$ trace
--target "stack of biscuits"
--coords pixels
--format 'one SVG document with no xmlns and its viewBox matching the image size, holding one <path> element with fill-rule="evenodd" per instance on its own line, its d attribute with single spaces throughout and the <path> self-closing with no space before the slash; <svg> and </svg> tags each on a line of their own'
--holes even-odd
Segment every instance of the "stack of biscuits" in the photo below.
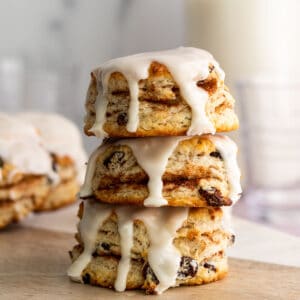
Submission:
<svg viewBox="0 0 300 300">
<path fill-rule="evenodd" d="M 84 201 L 80 204 L 77 243 L 70 252 L 72 263 L 67 273 L 72 280 L 122 291 L 133 289 L 144 289 L 147 294 L 160 294 L 170 287 L 182 285 L 198 285 L 218 280 L 224 277 L 228 270 L 226 250 L 235 240 L 230 225 L 230 207 L 241 197 L 240 172 L 236 161 L 237 148 L 232 140 L 215 132 L 234 130 L 238 128 L 238 119 L 234 112 L 234 100 L 224 84 L 224 73 L 212 56 L 202 49 L 181 47 L 177 49 L 134 55 L 111 60 L 92 72 L 86 103 L 85 134 L 99 137 L 101 145 L 94 151 L 89 160 L 84 184 L 79 194 Z"/>
<path fill-rule="evenodd" d="M 32 212 L 53 210 L 75 202 L 80 185 L 83 180 L 86 157 L 79 132 L 75 125 L 61 116 L 53 114 L 27 112 L 10 115 L 2 113 L 0 115 L 0 229 L 13 222 L 19 221 Z"/>
</svg>

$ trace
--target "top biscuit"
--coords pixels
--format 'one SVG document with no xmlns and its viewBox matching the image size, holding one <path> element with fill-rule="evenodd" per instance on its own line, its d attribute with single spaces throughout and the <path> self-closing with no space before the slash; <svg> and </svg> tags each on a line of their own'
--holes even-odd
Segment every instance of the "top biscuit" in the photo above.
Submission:
<svg viewBox="0 0 300 300">
<path fill-rule="evenodd" d="M 179 136 L 184 135 L 196 135 L 234 130 L 238 128 L 238 119 L 234 111 L 234 100 L 224 82 L 224 73 L 212 56 L 207 52 L 201 49 L 180 47 L 181 48 L 159 52 L 145 53 L 124 57 L 109 61 L 91 73 L 91 79 L 87 94 L 86 105 L 86 113 L 84 130 L 87 135 L 95 135 L 102 138 L 109 137 Z"/>
</svg>

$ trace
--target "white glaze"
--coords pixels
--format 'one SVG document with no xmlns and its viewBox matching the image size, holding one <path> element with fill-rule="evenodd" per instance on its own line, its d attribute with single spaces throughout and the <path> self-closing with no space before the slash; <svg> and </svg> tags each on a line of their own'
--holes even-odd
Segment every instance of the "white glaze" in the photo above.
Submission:
<svg viewBox="0 0 300 300">
<path fill-rule="evenodd" d="M 130 259 L 131 249 L 133 245 L 133 224 L 134 220 L 139 220 L 143 221 L 146 227 L 150 243 L 148 250 L 148 262 L 159 281 L 156 291 L 159 295 L 168 288 L 176 285 L 177 272 L 179 268 L 181 259 L 181 255 L 173 244 L 174 239 L 177 231 L 188 217 L 188 208 L 179 207 L 148 208 L 142 208 L 123 206 L 116 209 L 118 220 L 118 228 L 120 236 L 121 255 L 121 259 L 119 263 L 117 278 L 114 286 L 117 291 L 125 291 L 127 275 L 130 268 Z M 90 261 L 95 248 L 95 243 L 97 231 L 105 219 L 115 207 L 93 202 L 89 200 L 85 202 L 85 208 L 80 227 L 81 236 L 84 242 L 84 252 L 72 265 L 67 274 L 75 281 L 81 281 L 81 273 L 86 266 Z"/>
<path fill-rule="evenodd" d="M 148 262 L 159 281 L 159 283 L 155 290 L 159 295 L 167 289 L 176 285 L 177 272 L 179 268 L 181 259 L 181 254 L 173 244 L 173 240 L 176 236 L 176 232 L 181 226 L 188 216 L 188 208 L 180 207 L 165 207 L 161 208 L 145 208 L 136 217 L 143 221 L 145 223 L 150 241 L 150 246 L 148 250 Z"/>
<path fill-rule="evenodd" d="M 206 79 L 209 74 L 209 64 L 214 65 L 222 81 L 225 75 L 211 54 L 204 50 L 190 47 L 180 47 L 180 48 L 156 52 L 143 53 L 114 59 L 107 62 L 94 72 L 97 79 L 98 96 L 96 100 L 96 120 L 91 130 L 96 136 L 104 138 L 108 134 L 102 129 L 106 119 L 105 112 L 106 114 L 107 102 L 106 95 L 108 91 L 108 83 L 110 76 L 113 72 L 121 72 L 127 80 L 130 93 L 130 102 L 128 114 L 128 122 L 126 127 L 129 132 L 134 132 L 137 130 L 139 121 L 139 103 L 138 99 L 139 89 L 138 84 L 139 80 L 147 78 L 150 64 L 154 61 L 161 63 L 167 67 L 180 89 L 181 94 L 192 109 L 192 122 L 187 134 L 192 135 L 207 133 L 215 133 L 215 129 L 206 114 L 205 108 L 208 98 L 207 92 L 196 85 L 197 81 Z"/>
<path fill-rule="evenodd" d="M 222 135 L 206 135 L 214 144 L 216 148 L 220 153 L 223 159 L 227 173 L 230 190 L 229 198 L 233 201 L 233 204 L 237 202 L 241 196 L 242 190 L 240 182 L 240 178 L 241 174 L 238 166 L 237 159 L 237 153 L 238 149 L 236 145 L 229 137 Z"/>
<path fill-rule="evenodd" d="M 228 231 L 232 234 L 236 234 L 235 233 L 232 222 L 232 207 L 230 206 L 224 206 L 222 207 L 221 208 L 223 213 L 222 222 L 222 226 L 224 230 Z"/>
<path fill-rule="evenodd" d="M 92 259 L 92 255 L 95 249 L 96 245 L 95 246 L 96 241 L 97 233 L 102 224 L 109 216 L 112 211 L 112 207 L 108 205 L 99 205 L 98 203 L 91 201 L 85 201 L 83 215 L 78 227 L 82 241 L 84 245 L 84 251 L 80 255 L 73 263 L 68 270 L 68 275 L 71 279 L 75 281 L 82 282 L 81 274 L 84 269 Z"/>
<path fill-rule="evenodd" d="M 44 147 L 51 153 L 61 156 L 68 156 L 75 162 L 78 176 L 78 181 L 82 184 L 85 171 L 85 162 L 87 161 L 87 157 L 83 147 L 81 137 L 78 128 L 69 120 L 60 115 L 40 112 L 25 112 L 17 114 L 17 117 L 33 125 L 37 130 L 41 138 Z"/>
<path fill-rule="evenodd" d="M 159 281 L 159 285 L 156 287 L 155 291 L 160 294 L 170 287 L 176 286 L 177 273 L 180 265 L 181 258 L 181 254 L 173 244 L 173 241 L 176 236 L 177 231 L 188 217 L 189 209 L 182 207 L 164 207 L 162 208 L 141 208 L 137 209 L 131 208 L 131 212 L 127 210 L 125 214 L 129 214 L 133 220 L 137 219 L 143 221 L 146 226 L 148 235 L 150 242 L 150 246 L 148 249 L 148 262 Z M 203 257 L 210 257 L 214 254 L 224 249 L 224 246 L 217 246 L 207 249 L 202 253 Z M 120 212 L 124 214 L 125 211 Z"/>
<path fill-rule="evenodd" d="M 52 169 L 52 160 L 49 154 L 42 145 L 42 142 L 34 127 L 27 123 L 22 121 L 18 118 L 6 114 L 0 113 L 0 156 L 6 161 L 15 166 L 17 170 L 13 170 L 14 174 L 18 172 L 33 174 L 48 175 L 55 183 L 58 179 L 57 174 Z M 0 181 L 3 174 L 0 171 Z M 9 175 L 12 179 L 13 174 Z"/>
<path fill-rule="evenodd" d="M 168 204 L 167 200 L 163 198 L 162 192 L 163 188 L 163 184 L 162 177 L 165 171 L 168 161 L 168 159 L 172 154 L 179 142 L 187 138 L 185 137 L 150 137 L 152 138 L 132 139 L 121 140 L 115 143 L 117 144 L 126 145 L 131 148 L 136 159 L 138 163 L 149 176 L 148 187 L 149 195 L 144 201 L 144 206 L 156 207 L 166 205 Z"/>
<path fill-rule="evenodd" d="M 130 269 L 131 261 L 131 249 L 133 245 L 133 216 L 134 208 L 126 207 L 121 207 L 123 208 L 118 208 L 116 212 L 118 217 L 118 230 L 120 237 L 121 258 L 119 262 L 118 267 L 117 277 L 114 284 L 115 290 L 121 292 L 126 289 L 127 276 Z"/>
<path fill-rule="evenodd" d="M 88 164 L 86 170 L 84 182 L 80 190 L 79 197 L 84 198 L 89 197 L 93 195 L 92 185 L 93 177 L 95 172 L 97 160 L 99 155 L 103 152 L 105 151 L 109 144 L 105 144 L 103 145 L 98 147 L 92 154 L 89 159 Z"/>
<path fill-rule="evenodd" d="M 96 113 L 96 120 L 94 124 L 90 130 L 91 131 L 98 137 L 101 139 L 100 144 L 101 145 L 103 141 L 104 138 L 108 136 L 106 132 L 104 131 L 103 126 L 105 122 L 106 118 L 106 110 L 108 102 L 106 95 L 107 93 L 107 89 L 109 77 L 108 76 L 104 77 L 103 73 L 101 68 L 98 69 L 93 71 L 94 74 L 97 79 L 97 90 L 98 92 L 95 105 Z M 102 125 L 97 125 L 100 124 Z"/>
</svg>

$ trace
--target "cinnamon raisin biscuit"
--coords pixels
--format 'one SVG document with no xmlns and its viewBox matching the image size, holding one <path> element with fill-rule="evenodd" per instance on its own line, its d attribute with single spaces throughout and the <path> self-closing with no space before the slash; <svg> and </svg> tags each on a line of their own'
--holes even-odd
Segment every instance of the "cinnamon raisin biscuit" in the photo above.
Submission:
<svg viewBox="0 0 300 300">
<path fill-rule="evenodd" d="M 199 118 L 205 119 L 211 124 L 210 129 L 198 127 L 194 134 L 210 133 L 235 130 L 239 125 L 238 119 L 234 111 L 234 105 L 235 101 L 224 83 L 224 79 L 217 64 L 211 56 L 205 57 L 203 64 L 193 61 L 201 49 L 189 48 L 184 48 L 184 52 L 190 52 L 186 59 L 182 59 L 181 51 L 178 51 L 178 59 L 168 65 L 156 59 L 159 54 L 153 53 L 153 60 L 149 59 L 148 72 L 146 78 L 139 78 L 136 83 L 137 87 L 138 108 L 137 112 L 138 126 L 133 130 L 127 128 L 130 115 L 129 109 L 133 102 L 133 91 L 131 87 L 131 83 L 122 69 L 112 72 L 106 82 L 103 78 L 103 73 L 108 67 L 103 66 L 91 73 L 91 79 L 86 98 L 86 113 L 84 130 L 87 135 L 95 135 L 95 128 L 100 126 L 109 137 L 175 136 L 187 134 L 193 122 L 194 111 L 202 105 L 203 93 L 205 94 L 205 101 L 202 114 Z M 182 74 L 171 74 L 175 71 L 174 64 L 186 64 L 199 64 L 199 71 L 187 82 L 181 82 L 183 70 L 179 69 Z M 98 95 L 102 95 L 100 101 L 106 101 L 104 121 L 101 125 L 97 119 Z M 140 61 L 138 56 L 128 57 L 130 71 L 139 71 Z M 183 94 L 186 87 L 192 85 L 196 90 L 193 94 L 189 93 Z M 126 58 L 121 58 L 116 60 L 114 67 L 118 68 L 118 62 L 123 65 Z M 196 97 L 198 101 L 193 98 L 193 105 L 189 104 L 192 97 Z"/>
<path fill-rule="evenodd" d="M 240 191 L 239 180 L 239 171 L 237 166 L 235 149 L 231 148 L 227 151 L 218 148 L 213 139 L 217 139 L 225 145 L 233 143 L 229 139 L 221 136 L 213 136 L 205 135 L 186 138 L 179 138 L 173 143 L 173 137 L 161 137 L 123 140 L 107 143 L 96 151 L 89 160 L 86 181 L 80 194 L 83 198 L 92 196 L 102 203 L 155 206 L 159 205 L 146 205 L 147 198 L 154 194 L 161 193 L 166 202 L 162 205 L 198 207 L 212 206 L 214 207 L 231 205 L 239 196 Z M 165 151 L 169 151 L 169 156 L 164 163 Z M 161 191 L 155 190 L 160 188 L 159 183 L 160 177 L 162 181 Z M 156 184 L 151 184 L 153 180 L 157 180 Z M 227 169 L 230 163 L 231 168 Z M 162 166 L 166 162 L 166 167 Z M 232 172 L 233 168 L 237 172 Z"/>
</svg>

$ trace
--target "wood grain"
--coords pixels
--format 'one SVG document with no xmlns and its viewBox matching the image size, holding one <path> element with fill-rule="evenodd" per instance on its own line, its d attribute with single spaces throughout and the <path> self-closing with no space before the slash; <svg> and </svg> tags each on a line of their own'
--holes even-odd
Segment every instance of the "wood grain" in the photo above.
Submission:
<svg viewBox="0 0 300 300">
<path fill-rule="evenodd" d="M 300 299 L 300 268 L 296 268 L 234 259 L 230 259 L 230 273 L 227 278 L 219 282 L 197 287 L 182 287 L 171 289 L 160 296 L 145 296 L 140 291 L 120 293 L 105 289 L 70 282 L 66 275 L 66 270 L 70 263 L 67 251 L 75 244 L 72 235 L 50 231 L 14 226 L 0 232 L 0 299 L 54 299 L 61 300 L 70 299 L 74 300 L 79 299 L 126 299 L 135 300 L 144 297 L 155 299 L 203 299 L 207 300 L 214 299 L 230 300 L 253 299 L 257 300 L 266 299 L 273 299 L 296 300 Z"/>
</svg>

